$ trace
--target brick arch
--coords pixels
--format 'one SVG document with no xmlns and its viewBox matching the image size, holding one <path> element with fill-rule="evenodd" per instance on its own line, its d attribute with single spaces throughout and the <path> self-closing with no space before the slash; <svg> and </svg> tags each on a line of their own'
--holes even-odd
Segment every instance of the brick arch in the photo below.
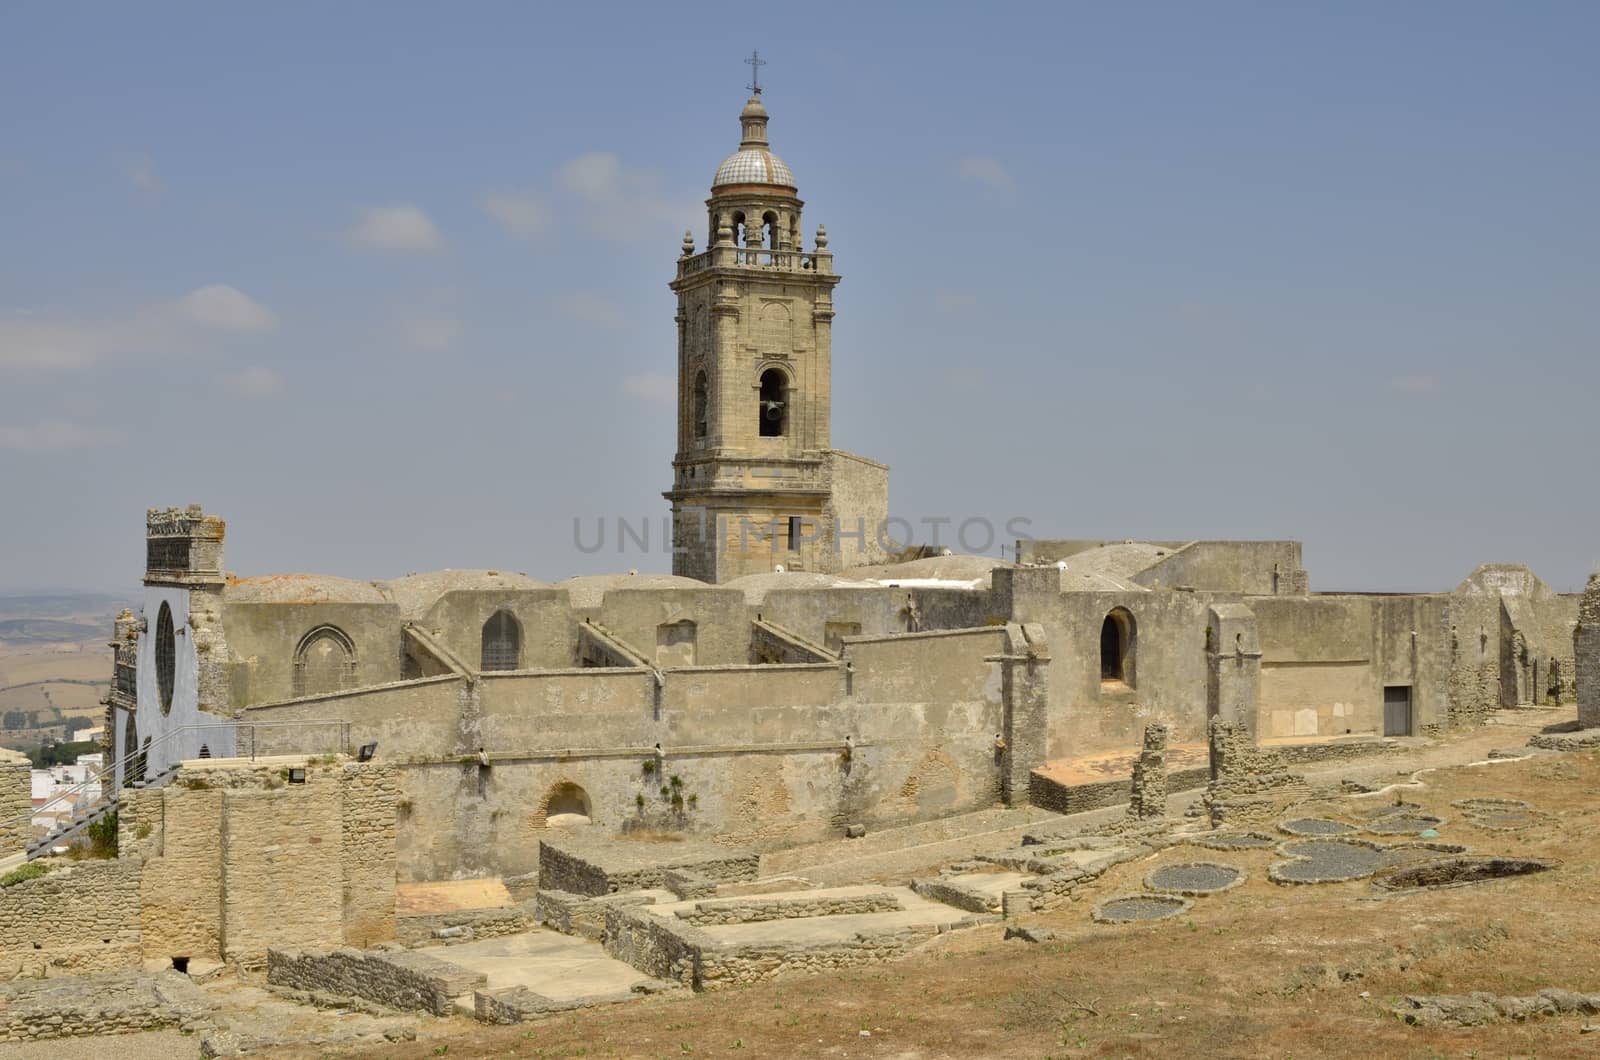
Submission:
<svg viewBox="0 0 1600 1060">
<path fill-rule="evenodd" d="M 584 788 L 572 780 L 562 779 L 552 784 L 546 791 L 535 813 L 533 823 L 536 828 L 547 828 L 550 817 L 574 813 L 593 820 L 592 800 Z"/>
</svg>

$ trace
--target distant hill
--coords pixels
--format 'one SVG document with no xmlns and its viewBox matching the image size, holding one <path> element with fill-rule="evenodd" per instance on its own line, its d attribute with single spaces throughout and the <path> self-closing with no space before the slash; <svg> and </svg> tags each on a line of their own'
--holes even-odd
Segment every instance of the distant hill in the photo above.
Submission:
<svg viewBox="0 0 1600 1060">
<path fill-rule="evenodd" d="M 0 594 L 0 644 L 12 649 L 26 649 L 33 646 L 103 640 L 109 638 L 116 613 L 132 605 L 136 594 L 76 593 L 56 593 Z"/>
</svg>

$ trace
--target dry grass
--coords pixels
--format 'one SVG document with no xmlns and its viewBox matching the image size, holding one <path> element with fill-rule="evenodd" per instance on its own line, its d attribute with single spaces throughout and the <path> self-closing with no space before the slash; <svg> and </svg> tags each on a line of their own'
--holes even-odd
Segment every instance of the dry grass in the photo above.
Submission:
<svg viewBox="0 0 1600 1060">
<path fill-rule="evenodd" d="M 1600 894 L 1596 824 L 1600 822 L 1600 754 L 1587 753 L 1433 772 L 1404 797 L 1445 818 L 1444 837 L 1482 852 L 1561 858 L 1563 868 L 1531 877 L 1380 899 L 1365 882 L 1285 888 L 1265 880 L 1272 851 L 1222 852 L 1182 846 L 1108 872 L 1092 896 L 1034 920 L 1058 933 L 1056 941 L 1038 945 L 1002 941 L 998 926 L 944 936 L 907 960 L 830 977 L 793 978 L 744 989 L 567 1014 L 531 1025 L 491 1029 L 456 1020 L 429 1023 L 418 1042 L 355 1055 L 394 1057 L 672 1057 L 715 1055 L 916 1058 L 953 1057 L 1562 1057 L 1600 1054 L 1600 1036 L 1580 1036 L 1581 1016 L 1456 1031 L 1407 1027 L 1387 1010 L 1401 994 L 1482 991 L 1523 994 L 1554 986 L 1600 993 L 1595 911 Z M 1230 893 L 1197 900 L 1191 915 L 1157 924 L 1105 926 L 1089 923 L 1088 909 L 1098 898 L 1134 891 L 1154 864 L 1199 858 L 1243 866 L 1251 879 Z M 1524 799 L 1554 816 L 1526 833 L 1489 832 L 1469 825 L 1449 803 L 1476 794 Z M 1344 815 L 1374 802 L 1330 799 L 1307 809 Z"/>
</svg>

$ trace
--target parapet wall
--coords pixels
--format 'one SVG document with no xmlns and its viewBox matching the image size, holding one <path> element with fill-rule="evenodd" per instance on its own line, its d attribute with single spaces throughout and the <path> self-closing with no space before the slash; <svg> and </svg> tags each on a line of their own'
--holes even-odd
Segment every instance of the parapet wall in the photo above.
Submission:
<svg viewBox="0 0 1600 1060">
<path fill-rule="evenodd" d="M 0 858 L 23 851 L 31 837 L 31 762 L 24 756 L 0 748 Z"/>
<path fill-rule="evenodd" d="M 348 997 L 358 997 L 392 1008 L 407 1011 L 425 1011 L 441 1017 L 453 1013 L 453 999 L 487 983 L 485 974 L 471 971 L 419 951 L 365 951 L 343 948 L 329 951 L 268 950 L 266 962 L 267 980 L 271 985 Z"/>
</svg>

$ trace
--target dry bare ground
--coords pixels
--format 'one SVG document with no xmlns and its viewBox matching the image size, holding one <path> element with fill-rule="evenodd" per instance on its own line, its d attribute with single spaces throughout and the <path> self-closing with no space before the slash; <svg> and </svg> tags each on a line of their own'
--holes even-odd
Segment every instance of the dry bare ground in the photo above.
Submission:
<svg viewBox="0 0 1600 1060">
<path fill-rule="evenodd" d="M 1600 1055 L 1600 1034 L 1580 1031 L 1600 1017 L 1566 1016 L 1451 1030 L 1409 1027 L 1389 1010 L 1405 994 L 1483 992 L 1526 995 L 1548 986 L 1600 993 L 1600 952 L 1597 948 L 1600 753 L 1587 752 L 1431 772 L 1404 797 L 1445 818 L 1443 838 L 1481 852 L 1560 858 L 1561 869 L 1527 877 L 1379 899 L 1368 883 L 1278 886 L 1265 878 L 1274 851 L 1217 852 L 1183 845 L 1113 870 L 1101 879 L 1094 898 L 1140 890 L 1143 877 L 1155 864 L 1186 860 L 1224 861 L 1247 869 L 1250 881 L 1229 893 L 1197 900 L 1190 914 L 1161 922 L 1119 926 L 1091 924 L 1088 899 L 1024 921 L 1056 932 L 1051 942 L 1003 941 L 999 925 L 943 936 L 907 960 L 830 977 L 789 978 L 749 988 L 560 1015 L 539 1023 L 493 1029 L 452 1020 L 424 1024 L 419 1042 L 341 1054 L 392 1057 L 671 1057 L 719 1055 L 891 1058 L 982 1057 L 1548 1057 Z M 1524 799 L 1553 816 L 1524 832 L 1496 832 L 1469 824 L 1451 801 L 1476 795 Z M 1376 803 L 1334 799 L 1311 808 L 1345 815 Z"/>
</svg>

